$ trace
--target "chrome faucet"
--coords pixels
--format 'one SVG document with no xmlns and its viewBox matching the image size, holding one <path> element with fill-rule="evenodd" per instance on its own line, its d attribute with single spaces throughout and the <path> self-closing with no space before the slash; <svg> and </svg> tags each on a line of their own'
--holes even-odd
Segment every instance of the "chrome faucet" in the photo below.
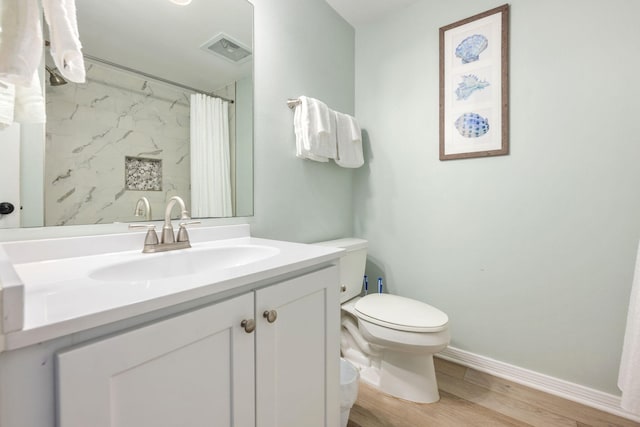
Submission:
<svg viewBox="0 0 640 427">
<path fill-rule="evenodd" d="M 165 218 L 160 241 L 159 241 L 154 224 L 145 225 L 130 224 L 128 228 L 147 228 L 147 232 L 142 253 L 149 253 L 162 252 L 191 247 L 188 234 L 186 228 L 187 225 L 198 224 L 198 221 L 180 222 L 177 236 L 175 236 L 171 220 L 171 213 L 176 203 L 178 203 L 181 209 L 180 220 L 188 220 L 190 217 L 183 200 L 179 196 L 174 196 L 168 201 L 165 211 Z"/>
<path fill-rule="evenodd" d="M 176 242 L 173 227 L 171 221 L 171 212 L 176 203 L 178 203 L 181 209 L 180 220 L 188 220 L 190 217 L 185 205 L 183 199 L 178 196 L 174 196 L 168 201 L 165 211 L 164 222 L 160 244 L 168 244 Z M 184 228 L 184 234 L 187 231 L 181 223 L 180 225 L 177 242 L 185 241 L 189 245 L 188 235 L 184 241 L 184 237 L 179 234 Z"/>
<path fill-rule="evenodd" d="M 145 219 L 148 221 L 152 221 L 152 213 L 149 201 L 145 196 L 139 198 L 136 204 L 134 212 L 135 217 L 141 216 L 145 215 Z"/>
</svg>

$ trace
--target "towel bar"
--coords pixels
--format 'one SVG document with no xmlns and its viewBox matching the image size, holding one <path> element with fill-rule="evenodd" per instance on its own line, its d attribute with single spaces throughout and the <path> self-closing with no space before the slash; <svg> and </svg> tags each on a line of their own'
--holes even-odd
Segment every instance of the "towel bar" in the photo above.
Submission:
<svg viewBox="0 0 640 427">
<path fill-rule="evenodd" d="M 287 106 L 291 109 L 295 109 L 296 106 L 301 104 L 301 101 L 298 99 L 291 99 L 291 98 L 287 100 Z"/>
</svg>

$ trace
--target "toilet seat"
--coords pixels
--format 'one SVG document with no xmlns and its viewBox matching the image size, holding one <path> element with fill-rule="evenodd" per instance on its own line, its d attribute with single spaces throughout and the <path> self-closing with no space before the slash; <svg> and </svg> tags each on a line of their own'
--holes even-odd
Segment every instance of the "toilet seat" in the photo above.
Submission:
<svg viewBox="0 0 640 427">
<path fill-rule="evenodd" d="M 355 304 L 355 314 L 362 319 L 377 325 L 401 331 L 414 332 L 438 332 L 446 329 L 448 321 L 448 316 L 444 313 L 436 308 L 422 302 L 408 298 L 389 294 L 370 294 L 358 300 Z"/>
</svg>

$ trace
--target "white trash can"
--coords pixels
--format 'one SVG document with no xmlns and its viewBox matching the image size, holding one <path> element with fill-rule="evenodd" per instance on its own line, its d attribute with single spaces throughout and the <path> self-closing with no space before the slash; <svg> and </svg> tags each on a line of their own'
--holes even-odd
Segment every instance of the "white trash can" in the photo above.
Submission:
<svg viewBox="0 0 640 427">
<path fill-rule="evenodd" d="M 357 369 L 349 362 L 341 357 L 340 362 L 340 382 L 341 404 L 340 402 L 341 410 L 341 427 L 347 427 L 350 410 L 357 398 L 358 391 L 359 373 Z"/>
</svg>

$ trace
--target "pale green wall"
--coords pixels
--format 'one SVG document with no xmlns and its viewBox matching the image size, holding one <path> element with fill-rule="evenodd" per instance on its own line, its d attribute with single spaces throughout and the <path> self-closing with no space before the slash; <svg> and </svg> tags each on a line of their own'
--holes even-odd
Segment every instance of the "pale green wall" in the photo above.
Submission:
<svg viewBox="0 0 640 427">
<path fill-rule="evenodd" d="M 254 164 L 253 153 L 253 112 L 254 108 L 253 101 L 253 78 L 250 76 L 236 82 L 236 157 L 235 155 L 236 163 L 235 177 L 236 187 L 236 210 L 234 214 L 237 216 L 248 216 L 253 215 L 253 168 Z"/>
<path fill-rule="evenodd" d="M 352 191 L 353 171 L 338 167 L 333 163 L 319 163 L 296 158 L 293 126 L 293 113 L 286 105 L 287 98 L 294 98 L 303 95 L 320 98 L 334 109 L 348 113 L 354 110 L 354 29 L 348 24 L 323 0 L 272 0 L 268 1 L 254 1 L 255 23 L 255 173 L 255 207 L 252 230 L 255 235 L 286 240 L 309 242 L 352 234 Z"/>
<path fill-rule="evenodd" d="M 637 81 L 640 2 L 632 0 L 603 1 L 565 0 L 511 0 L 511 154 L 499 158 L 438 161 L 438 28 L 499 5 L 489 0 L 426 0 L 356 29 L 356 114 L 368 134 L 366 166 L 355 177 L 355 234 L 370 239 L 370 273 L 383 272 L 390 292 L 423 300 L 447 312 L 450 318 L 452 346 L 617 395 L 616 380 L 633 269 L 640 228 L 640 128 Z"/>
</svg>

